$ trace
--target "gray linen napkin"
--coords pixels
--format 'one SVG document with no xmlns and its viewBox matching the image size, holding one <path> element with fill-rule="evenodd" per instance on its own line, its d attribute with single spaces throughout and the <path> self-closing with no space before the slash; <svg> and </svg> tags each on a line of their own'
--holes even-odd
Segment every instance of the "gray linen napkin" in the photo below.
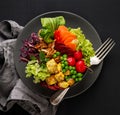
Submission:
<svg viewBox="0 0 120 115">
<path fill-rule="evenodd" d="M 17 76 L 14 65 L 13 52 L 16 40 L 16 39 L 23 28 L 23 27 L 16 23 L 16 22 L 9 20 L 4 21 L 0 22 L 0 110 L 5 111 L 7 111 L 16 103 L 21 106 L 21 107 L 27 111 L 32 115 L 55 115 L 57 108 L 56 106 L 52 106 L 47 99 L 40 96 L 34 94 L 31 90 L 26 87 L 18 76 Z"/>
</svg>

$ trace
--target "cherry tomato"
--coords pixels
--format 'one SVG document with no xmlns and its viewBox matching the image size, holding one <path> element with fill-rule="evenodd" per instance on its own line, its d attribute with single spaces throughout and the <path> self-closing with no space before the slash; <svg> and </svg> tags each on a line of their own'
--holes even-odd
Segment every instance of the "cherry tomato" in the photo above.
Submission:
<svg viewBox="0 0 120 115">
<path fill-rule="evenodd" d="M 83 56 L 81 51 L 77 51 L 74 53 L 74 57 L 76 60 L 80 60 L 82 57 Z"/>
<path fill-rule="evenodd" d="M 84 61 L 82 60 L 81 60 L 77 62 L 76 63 L 75 67 L 76 65 L 76 71 L 82 73 L 84 73 L 85 72 L 87 67 L 86 66 Z"/>
<path fill-rule="evenodd" d="M 75 63 L 75 58 L 73 57 L 68 57 L 67 60 L 69 66 L 74 66 L 76 62 Z"/>
</svg>

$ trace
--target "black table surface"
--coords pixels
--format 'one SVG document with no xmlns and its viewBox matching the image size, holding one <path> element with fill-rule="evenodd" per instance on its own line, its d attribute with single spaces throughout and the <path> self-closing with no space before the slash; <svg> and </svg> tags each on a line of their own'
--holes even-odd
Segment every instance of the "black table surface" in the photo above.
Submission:
<svg viewBox="0 0 120 115">
<path fill-rule="evenodd" d="M 120 99 L 120 66 L 119 68 L 120 62 L 120 50 L 119 52 L 120 46 L 119 48 L 120 40 L 120 1 L 118 0 L 0 0 L 0 21 L 5 20 L 13 20 L 17 22 L 21 25 L 23 26 L 30 20 L 40 14 L 50 11 L 54 11 L 59 10 L 72 12 L 77 14 L 83 17 L 89 21 L 95 28 L 99 34 L 101 38 L 102 42 L 103 40 L 104 42 L 107 37 L 112 37 L 116 42 L 116 44 L 112 51 L 109 54 L 104 60 L 104 62 L 103 67 L 98 79 L 96 81 L 88 90 L 80 95 L 70 99 L 65 100 L 59 105 L 58 110 L 56 115 L 74 115 L 72 114 L 79 115 L 120 115 L 120 105 L 119 107 Z M 20 107 L 18 105 L 14 105 L 12 109 L 5 113 L 0 111 L 0 115 L 6 115 L 15 114 L 19 115 L 23 114 L 30 115 Z"/>
</svg>

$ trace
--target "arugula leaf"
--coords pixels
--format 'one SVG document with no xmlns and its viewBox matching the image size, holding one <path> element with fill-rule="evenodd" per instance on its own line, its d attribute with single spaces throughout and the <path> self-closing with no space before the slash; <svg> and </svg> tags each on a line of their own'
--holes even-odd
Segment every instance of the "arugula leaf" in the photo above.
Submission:
<svg viewBox="0 0 120 115">
<path fill-rule="evenodd" d="M 42 51 L 41 50 L 39 54 L 40 62 L 44 62 L 45 60 L 45 53 Z"/>
<path fill-rule="evenodd" d="M 36 60 L 36 57 L 32 55 L 30 56 L 30 60 Z"/>
<path fill-rule="evenodd" d="M 40 51 L 39 56 L 41 65 L 43 62 L 43 64 L 50 60 L 50 59 L 45 57 L 45 53 L 42 51 Z"/>
</svg>

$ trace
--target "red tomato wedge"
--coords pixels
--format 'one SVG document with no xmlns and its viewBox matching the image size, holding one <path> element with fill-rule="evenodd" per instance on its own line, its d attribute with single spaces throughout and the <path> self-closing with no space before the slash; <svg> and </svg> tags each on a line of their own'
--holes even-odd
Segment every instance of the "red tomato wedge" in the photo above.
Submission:
<svg viewBox="0 0 120 115">
<path fill-rule="evenodd" d="M 66 40 L 65 38 L 64 43 L 66 44 L 68 42 L 72 42 L 73 39 L 74 41 L 75 37 L 74 35 L 65 35 Z"/>
<path fill-rule="evenodd" d="M 76 50 L 76 44 L 72 43 L 73 42 L 69 42 L 65 44 L 66 46 L 70 48 L 74 51 Z"/>
<path fill-rule="evenodd" d="M 69 31 L 68 31 L 67 27 L 63 26 L 59 26 L 58 28 L 54 33 L 54 37 L 56 40 L 57 41 L 62 43 L 68 47 L 75 51 L 76 49 L 76 44 L 71 41 L 76 40 L 76 35 L 75 35 Z"/>
<path fill-rule="evenodd" d="M 60 26 L 59 25 L 58 30 L 63 31 L 68 31 L 67 26 L 66 28 L 63 24 L 62 26 Z"/>
</svg>

